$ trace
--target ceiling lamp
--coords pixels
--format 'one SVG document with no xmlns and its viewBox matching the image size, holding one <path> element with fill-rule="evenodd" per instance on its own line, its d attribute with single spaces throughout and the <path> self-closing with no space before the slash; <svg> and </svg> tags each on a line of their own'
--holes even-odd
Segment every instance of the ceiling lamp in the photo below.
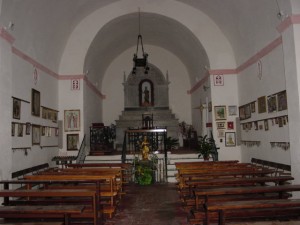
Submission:
<svg viewBox="0 0 300 225">
<path fill-rule="evenodd" d="M 144 52 L 144 50 L 142 36 L 140 33 L 140 9 L 139 12 L 139 32 L 137 42 L 136 54 L 135 52 L 133 59 L 134 65 L 132 70 L 132 74 L 136 74 L 136 71 L 137 67 L 141 67 L 144 68 L 144 73 L 147 74 L 148 74 L 149 68 L 147 58 L 148 58 L 148 54 Z M 141 45 L 142 56 L 140 59 L 139 56 L 139 45 Z"/>
</svg>

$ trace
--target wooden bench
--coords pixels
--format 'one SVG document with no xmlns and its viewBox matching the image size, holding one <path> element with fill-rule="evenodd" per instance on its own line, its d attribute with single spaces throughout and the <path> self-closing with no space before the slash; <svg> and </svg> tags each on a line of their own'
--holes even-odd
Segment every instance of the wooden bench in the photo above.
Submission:
<svg viewBox="0 0 300 225">
<path fill-rule="evenodd" d="M 46 218 L 64 218 L 64 224 L 67 225 L 69 224 L 69 218 L 74 214 L 79 214 L 83 212 L 84 208 L 84 206 L 74 205 L 73 206 L 69 205 L 65 205 L 45 206 L 27 206 L 21 205 L 23 206 L 4 206 L 0 207 L 0 217 L 3 218 Z"/>
<path fill-rule="evenodd" d="M 111 219 L 113 217 L 111 216 L 115 213 L 116 207 L 115 202 L 115 198 L 118 194 L 118 193 L 115 189 L 116 180 L 116 175 L 114 174 L 98 175 L 76 174 L 78 175 L 70 174 L 65 174 L 59 175 L 59 173 L 55 174 L 49 175 L 39 175 L 25 176 L 24 179 L 31 180 L 57 181 L 62 181 L 66 180 L 71 181 L 75 181 L 72 183 L 76 183 L 76 181 L 83 181 L 87 180 L 92 181 L 98 181 L 97 188 L 97 192 L 99 196 L 104 197 L 108 197 L 109 199 L 109 205 L 103 207 L 103 212 L 104 214 L 108 214 Z M 98 187 L 102 186 L 105 181 L 109 186 L 109 190 L 106 190 L 102 191 L 102 189 L 98 188 Z M 46 188 L 58 189 L 62 188 L 63 186 L 58 186 L 52 185 Z M 72 189 L 77 188 L 77 185 L 71 185 Z M 68 189 L 68 186 L 66 186 L 65 187 L 65 189 Z M 70 184 L 73 182 L 69 182 Z M 100 198 L 99 201 L 100 203 Z"/>
<path fill-rule="evenodd" d="M 87 190 L 82 189 L 80 190 L 76 189 L 60 190 L 53 190 L 43 189 L 47 186 L 51 184 L 64 182 L 63 183 L 67 184 L 71 182 L 82 183 L 92 183 L 96 184 L 94 180 L 90 181 L 86 180 L 82 181 L 70 180 L 58 181 L 20 180 L 8 180 L 4 181 L 0 181 L 0 183 L 4 184 L 5 189 L 0 191 L 0 197 L 3 197 L 4 199 L 3 205 L 7 206 L 14 205 L 18 206 L 37 205 L 68 205 L 81 204 L 86 206 L 86 210 L 78 216 L 74 214 L 74 217 L 83 218 L 92 218 L 94 225 L 99 225 L 102 219 L 102 210 L 100 206 L 99 195 L 98 196 L 99 191 Z M 19 184 L 21 183 L 26 184 L 28 189 L 24 190 L 25 189 L 9 189 L 9 184 Z M 41 189 L 30 189 L 31 187 L 37 185 L 41 185 Z"/>
<path fill-rule="evenodd" d="M 12 179 L 21 179 L 26 175 L 34 174 L 38 172 L 43 171 L 49 168 L 49 164 L 47 163 L 43 163 L 45 164 L 41 164 L 28 168 L 13 172 L 11 176 L 12 176 Z"/>
<path fill-rule="evenodd" d="M 205 203 L 206 215 L 206 224 L 209 225 L 211 221 L 211 212 L 217 212 L 217 220 L 219 225 L 224 225 L 227 219 L 238 217 L 240 219 L 245 219 L 259 216 L 262 220 L 263 218 L 267 219 L 279 217 L 289 218 L 292 216 L 299 217 L 300 213 L 300 199 L 279 199 L 275 200 L 266 200 L 244 201 L 234 201 L 218 203 Z"/>
<path fill-rule="evenodd" d="M 271 168 L 275 170 L 274 176 L 282 175 L 291 175 L 291 166 L 286 164 L 278 163 L 265 160 L 254 158 L 252 158 L 251 161 L 251 163 L 258 166 L 258 165 L 264 168 Z"/>
</svg>

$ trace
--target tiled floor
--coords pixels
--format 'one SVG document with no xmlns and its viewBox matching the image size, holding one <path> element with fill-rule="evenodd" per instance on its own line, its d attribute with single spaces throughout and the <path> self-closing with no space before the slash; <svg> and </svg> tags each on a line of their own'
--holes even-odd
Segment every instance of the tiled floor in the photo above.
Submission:
<svg viewBox="0 0 300 225">
<path fill-rule="evenodd" d="M 188 225 L 186 217 L 188 216 L 181 207 L 181 203 L 179 200 L 175 184 L 170 183 L 168 184 L 155 184 L 147 186 L 141 186 L 134 184 L 127 187 L 127 194 L 122 198 L 117 211 L 113 219 L 108 219 L 105 225 Z M 300 225 L 300 221 L 295 221 L 283 222 L 276 221 L 272 222 L 242 222 L 230 223 L 230 225 Z"/>
<path fill-rule="evenodd" d="M 178 195 L 175 184 L 155 184 L 146 186 L 142 186 L 133 184 L 127 188 L 127 192 L 121 201 L 116 214 L 113 219 L 107 221 L 105 225 L 186 225 L 186 214 L 181 208 L 181 204 L 179 200 Z"/>
</svg>

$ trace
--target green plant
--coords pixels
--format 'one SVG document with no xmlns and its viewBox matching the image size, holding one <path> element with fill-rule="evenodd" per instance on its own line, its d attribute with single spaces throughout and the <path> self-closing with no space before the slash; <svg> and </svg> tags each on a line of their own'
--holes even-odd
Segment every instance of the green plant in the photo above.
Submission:
<svg viewBox="0 0 300 225">
<path fill-rule="evenodd" d="M 152 154 L 150 158 L 150 160 L 144 161 L 146 160 L 141 160 L 137 157 L 136 156 L 134 160 L 135 170 L 135 179 L 138 184 L 143 185 L 148 185 L 154 182 L 153 177 L 154 170 L 156 170 L 158 161 L 158 158 L 156 154 Z"/>
<path fill-rule="evenodd" d="M 208 160 L 210 155 L 213 153 L 213 140 L 212 138 L 208 138 L 206 134 L 205 136 L 200 136 L 198 137 L 197 150 L 199 154 L 198 153 L 198 158 L 200 158 L 202 156 L 204 160 Z"/>
<path fill-rule="evenodd" d="M 168 136 L 165 140 L 166 151 L 167 150 L 171 150 L 176 148 L 179 144 L 179 140 L 175 138 L 169 137 Z"/>
</svg>

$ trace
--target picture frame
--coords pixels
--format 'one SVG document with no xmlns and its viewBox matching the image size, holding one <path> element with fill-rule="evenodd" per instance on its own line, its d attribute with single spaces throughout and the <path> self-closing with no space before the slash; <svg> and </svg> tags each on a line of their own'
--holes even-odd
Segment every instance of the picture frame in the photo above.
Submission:
<svg viewBox="0 0 300 225">
<path fill-rule="evenodd" d="M 251 104 L 247 104 L 244 106 L 245 112 L 245 119 L 247 119 L 251 118 Z"/>
<path fill-rule="evenodd" d="M 31 102 L 31 114 L 34 116 L 40 117 L 40 92 L 34 89 L 32 89 Z"/>
<path fill-rule="evenodd" d="M 67 150 L 78 150 L 78 147 L 77 147 L 79 140 L 79 134 L 67 134 Z"/>
<path fill-rule="evenodd" d="M 216 122 L 217 128 L 218 129 L 225 129 L 225 122 Z"/>
<path fill-rule="evenodd" d="M 236 146 L 236 133 L 234 132 L 225 132 L 225 146 L 228 147 L 232 147 Z"/>
<path fill-rule="evenodd" d="M 228 112 L 229 116 L 233 116 L 237 115 L 237 106 L 235 105 L 232 105 L 228 106 Z"/>
<path fill-rule="evenodd" d="M 13 99 L 13 119 L 17 119 L 20 120 L 21 114 L 21 100 L 14 98 Z"/>
<path fill-rule="evenodd" d="M 258 113 L 265 113 L 266 111 L 266 96 L 262 96 L 257 99 L 258 105 Z"/>
<path fill-rule="evenodd" d="M 227 124 L 227 129 L 229 130 L 233 130 L 234 128 L 234 122 L 232 121 L 228 121 Z"/>
<path fill-rule="evenodd" d="M 41 135 L 41 129 L 40 125 L 37 125 L 33 124 L 32 127 L 32 145 L 40 145 Z"/>
<path fill-rule="evenodd" d="M 227 117 L 226 112 L 226 106 L 222 105 L 223 106 L 214 106 L 215 114 L 215 120 L 226 120 Z"/>
<path fill-rule="evenodd" d="M 267 97 L 267 103 L 268 109 L 268 113 L 276 112 L 277 110 L 277 95 L 271 95 Z"/>
<path fill-rule="evenodd" d="M 26 135 L 30 135 L 31 131 L 30 133 L 31 127 L 31 123 L 27 122 L 25 125 L 25 133 Z"/>
<path fill-rule="evenodd" d="M 280 111 L 287 110 L 288 106 L 287 105 L 287 96 L 286 91 L 281 91 L 283 92 L 279 92 L 277 95 L 278 107 L 278 111 Z"/>
<path fill-rule="evenodd" d="M 245 118 L 245 107 L 244 106 L 240 106 L 239 109 L 239 114 L 240 120 L 245 120 L 246 116 Z"/>
<path fill-rule="evenodd" d="M 12 125 L 11 128 L 11 136 L 15 136 L 15 123 L 10 124 Z"/>
<path fill-rule="evenodd" d="M 18 125 L 18 137 L 23 137 L 23 125 L 24 124 L 20 123 Z"/>
<path fill-rule="evenodd" d="M 251 102 L 250 104 L 251 108 L 251 113 L 255 113 L 256 111 L 255 102 Z"/>
<path fill-rule="evenodd" d="M 265 131 L 269 130 L 269 126 L 268 121 L 266 118 L 264 121 L 264 125 Z"/>
<path fill-rule="evenodd" d="M 65 110 L 64 113 L 64 128 L 65 132 L 76 131 L 80 131 L 80 110 Z"/>
</svg>

